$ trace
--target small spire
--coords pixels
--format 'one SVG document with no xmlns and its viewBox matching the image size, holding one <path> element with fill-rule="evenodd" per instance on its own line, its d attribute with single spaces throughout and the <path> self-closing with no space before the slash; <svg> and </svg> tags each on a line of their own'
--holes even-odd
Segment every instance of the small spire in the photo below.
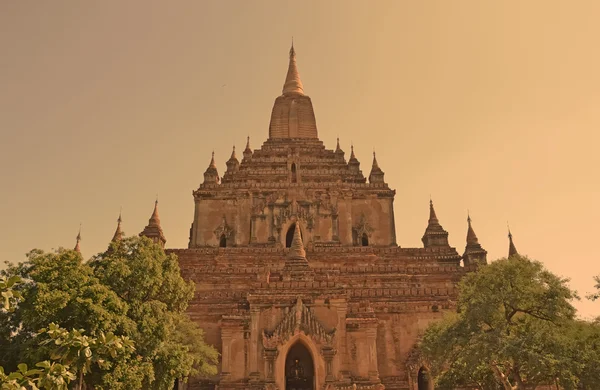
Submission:
<svg viewBox="0 0 600 390">
<path fill-rule="evenodd" d="M 423 243 L 425 248 L 432 247 L 449 247 L 448 240 L 448 234 L 443 228 L 440 224 L 435 211 L 431 197 L 430 198 L 429 206 L 430 210 L 430 213 L 427 227 L 424 234 L 422 238 Z"/>
<path fill-rule="evenodd" d="M 341 150 L 339 139 L 339 137 L 337 137 L 336 152 Z"/>
<path fill-rule="evenodd" d="M 149 221 L 150 226 L 155 225 L 160 225 L 160 220 L 158 212 L 158 197 L 155 201 L 155 204 L 153 212 L 151 217 Z"/>
<path fill-rule="evenodd" d="M 204 184 L 218 184 L 219 180 L 220 180 L 219 177 L 215 162 L 215 154 L 214 150 L 213 150 L 210 163 L 204 174 Z"/>
<path fill-rule="evenodd" d="M 372 183 L 377 183 L 381 184 L 385 183 L 384 178 L 384 173 L 379 166 L 376 158 L 376 154 L 374 150 L 373 153 L 373 162 L 371 172 L 369 176 L 369 182 Z"/>
<path fill-rule="evenodd" d="M 154 209 L 148 224 L 144 229 L 139 235 L 144 236 L 150 238 L 154 242 L 161 245 L 164 248 L 166 241 L 165 237 L 160 224 L 160 219 L 158 211 L 158 197 L 155 201 Z"/>
<path fill-rule="evenodd" d="M 430 196 L 430 209 L 429 224 L 436 224 L 439 222 L 435 212 L 432 200 Z"/>
<path fill-rule="evenodd" d="M 354 152 L 353 142 L 352 144 L 351 142 L 351 154 L 350 158 L 352 159 L 352 158 L 356 159 Z"/>
<path fill-rule="evenodd" d="M 214 150 L 212 151 L 211 160 L 209 164 L 209 168 L 216 168 L 215 159 L 214 161 L 215 154 Z"/>
<path fill-rule="evenodd" d="M 467 217 L 468 227 L 467 235 L 466 239 L 467 245 L 474 245 L 479 244 L 478 239 L 472 227 L 471 220 L 470 216 L 468 211 L 468 219 Z"/>
<path fill-rule="evenodd" d="M 304 95 L 302 82 L 301 82 L 296 62 L 296 53 L 292 42 L 289 54 L 289 62 L 288 71 L 284 85 L 283 90 L 283 95 Z"/>
<path fill-rule="evenodd" d="M 306 254 L 303 243 L 299 226 L 299 222 L 295 222 L 295 228 L 293 238 L 288 255 L 289 258 L 294 259 L 306 259 Z"/>
<path fill-rule="evenodd" d="M 245 149 L 243 152 L 243 157 L 244 159 L 248 159 L 251 158 L 253 153 L 250 147 L 250 138 L 248 135 L 247 140 L 247 141 Z"/>
<path fill-rule="evenodd" d="M 119 241 L 122 239 L 123 233 L 121 229 L 122 217 L 122 213 L 120 210 L 119 216 L 117 222 L 118 222 L 117 227 L 113 236 L 112 241 L 115 242 Z"/>
<path fill-rule="evenodd" d="M 472 227 L 472 223 L 468 209 L 467 211 L 467 217 L 468 227 L 466 239 L 466 245 L 465 250 L 463 254 L 463 261 L 465 266 L 478 265 L 487 264 L 487 251 L 483 249 L 479 242 L 477 237 Z"/>
<path fill-rule="evenodd" d="M 376 159 L 376 153 L 377 152 L 373 151 L 373 168 L 379 168 L 378 163 Z"/>
<path fill-rule="evenodd" d="M 76 239 L 76 245 L 74 249 L 76 252 L 81 253 L 80 247 L 81 235 L 81 222 L 80 224 L 79 231 L 77 236 Z"/>
<path fill-rule="evenodd" d="M 510 257 L 515 255 L 519 255 L 517 250 L 513 242 L 512 234 L 511 233 L 510 228 L 508 225 L 508 229 L 509 247 L 509 252 L 508 257 Z"/>
<path fill-rule="evenodd" d="M 235 149 L 235 145 L 233 145 L 232 152 L 230 159 L 237 159 Z"/>
</svg>

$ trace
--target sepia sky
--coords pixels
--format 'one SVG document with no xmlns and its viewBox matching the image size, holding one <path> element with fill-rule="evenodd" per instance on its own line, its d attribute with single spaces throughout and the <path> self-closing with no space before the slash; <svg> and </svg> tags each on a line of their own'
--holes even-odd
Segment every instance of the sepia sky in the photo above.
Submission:
<svg viewBox="0 0 600 390">
<path fill-rule="evenodd" d="M 583 296 L 593 290 L 592 276 L 600 274 L 600 134 L 600 2 L 596 1 L 353 1 L 119 1 L 91 2 L 0 1 L 0 260 L 22 261 L 31 248 L 73 247 L 80 222 L 82 226 L 82 253 L 87 258 L 105 249 L 113 235 L 120 206 L 123 210 L 123 228 L 127 234 L 138 234 L 148 222 L 157 193 L 162 224 L 169 248 L 186 248 L 193 215 L 192 191 L 199 186 L 213 150 L 221 175 L 234 144 L 242 151 L 248 134 L 255 149 L 266 140 L 271 109 L 285 79 L 292 35 L 305 92 L 313 99 L 320 139 L 333 149 L 337 135 L 348 157 L 352 141 L 364 175 L 369 174 L 373 149 L 391 187 L 397 190 L 395 209 L 398 244 L 404 247 L 422 246 L 420 239 L 427 224 L 429 197 L 431 193 L 441 225 L 450 233 L 450 243 L 462 254 L 465 246 L 467 208 L 472 216 L 473 226 L 490 260 L 508 255 L 507 220 L 519 252 L 543 262 L 552 272 L 571 279 L 571 286 Z M 583 300 L 576 305 L 584 317 L 600 315 L 600 303 Z"/>
</svg>

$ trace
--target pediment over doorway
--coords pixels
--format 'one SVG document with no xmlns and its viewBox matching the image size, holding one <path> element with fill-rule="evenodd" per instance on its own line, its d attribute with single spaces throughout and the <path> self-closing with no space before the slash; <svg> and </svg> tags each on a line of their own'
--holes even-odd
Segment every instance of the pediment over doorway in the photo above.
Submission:
<svg viewBox="0 0 600 390">
<path fill-rule="evenodd" d="M 273 331 L 269 331 L 263 330 L 263 346 L 268 349 L 273 349 L 280 345 L 284 344 L 292 337 L 302 331 L 307 336 L 314 340 L 318 344 L 328 347 L 333 345 L 335 334 L 335 327 L 332 331 L 327 331 L 306 305 L 305 305 L 299 297 L 296 303 L 275 328 Z"/>
</svg>

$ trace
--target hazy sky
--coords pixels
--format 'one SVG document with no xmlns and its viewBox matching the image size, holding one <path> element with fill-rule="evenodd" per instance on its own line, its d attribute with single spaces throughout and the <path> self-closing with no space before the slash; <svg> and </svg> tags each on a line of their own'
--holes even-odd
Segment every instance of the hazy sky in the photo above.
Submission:
<svg viewBox="0 0 600 390">
<path fill-rule="evenodd" d="M 404 247 L 423 246 L 420 240 L 427 223 L 430 193 L 442 226 L 449 231 L 451 245 L 464 252 L 468 208 L 477 234 L 490 260 L 508 255 L 507 220 L 519 251 L 543 262 L 553 272 L 572 279 L 571 286 L 584 295 L 592 291 L 594 275 L 600 274 L 599 240 L 600 236 L 600 108 L 600 3 L 596 1 L 322 1 L 161 1 L 49 2 L 0 1 L 0 224 L 1 260 L 21 261 L 31 248 L 73 247 L 80 221 L 83 225 L 82 252 L 86 258 L 105 249 L 114 231 L 121 205 L 126 234 L 138 234 L 148 222 L 157 192 L 162 223 L 169 248 L 186 247 L 193 214 L 192 190 L 198 187 L 214 149 L 220 174 L 234 144 L 242 149 L 249 134 L 254 149 L 267 139 L 271 106 L 281 90 L 287 70 L 288 50 L 293 35 L 304 90 L 313 100 L 320 138 L 332 149 L 338 134 L 347 156 L 352 142 L 366 176 L 370 170 L 373 147 L 388 184 L 397 190 L 395 205 L 398 244 Z M 600 304 L 584 300 L 576 305 L 584 316 L 600 315 Z"/>
</svg>

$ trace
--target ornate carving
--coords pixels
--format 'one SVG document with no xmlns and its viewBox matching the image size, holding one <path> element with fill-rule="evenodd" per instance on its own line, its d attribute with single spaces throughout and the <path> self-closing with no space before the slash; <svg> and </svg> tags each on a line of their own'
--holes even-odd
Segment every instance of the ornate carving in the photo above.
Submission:
<svg viewBox="0 0 600 390">
<path fill-rule="evenodd" d="M 364 213 L 362 213 L 360 219 L 358 223 L 354 228 L 357 234 L 357 237 L 362 237 L 365 233 L 369 238 L 374 230 L 374 229 L 368 222 Z"/>
<path fill-rule="evenodd" d="M 271 349 L 275 348 L 279 345 L 285 343 L 291 337 L 301 331 L 318 343 L 324 346 L 332 347 L 334 341 L 335 329 L 329 332 L 323 327 L 308 308 L 303 303 L 299 297 L 293 309 L 289 311 L 276 328 L 270 332 L 263 330 L 262 336 L 265 349 Z"/>
<path fill-rule="evenodd" d="M 263 215 L 264 213 L 264 208 L 266 207 L 266 203 L 267 204 L 265 199 L 257 199 L 257 201 L 252 207 L 252 214 L 255 215 Z"/>
<path fill-rule="evenodd" d="M 214 233 L 217 238 L 220 238 L 221 236 L 225 236 L 225 238 L 230 238 L 233 234 L 233 229 L 229 227 L 227 223 L 225 215 L 224 214 L 221 224 L 215 229 Z"/>
</svg>

